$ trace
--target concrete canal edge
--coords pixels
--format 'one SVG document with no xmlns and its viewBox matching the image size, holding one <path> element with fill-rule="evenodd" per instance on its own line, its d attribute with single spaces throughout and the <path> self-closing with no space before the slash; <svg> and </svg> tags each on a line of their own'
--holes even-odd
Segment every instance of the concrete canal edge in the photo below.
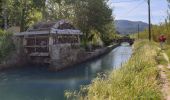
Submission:
<svg viewBox="0 0 170 100">
<path fill-rule="evenodd" d="M 76 59 L 76 61 L 71 61 L 66 64 L 63 64 L 62 66 L 62 64 L 58 66 L 53 65 L 49 65 L 49 70 L 52 71 L 58 71 L 63 70 L 69 68 L 71 68 L 75 66 L 89 61 L 92 60 L 96 59 L 102 56 L 107 54 L 113 50 L 115 48 L 121 45 L 119 44 L 115 44 L 117 45 L 112 45 L 99 49 L 95 50 L 92 52 L 83 52 L 84 54 Z M 7 59 L 1 64 L 0 65 L 0 70 L 10 69 L 21 68 L 25 66 L 31 65 L 30 64 L 29 59 L 26 55 L 22 54 L 14 53 L 13 54 L 6 58 L 9 58 Z"/>
<path fill-rule="evenodd" d="M 87 62 L 91 60 L 97 59 L 98 58 L 109 53 L 110 52 L 115 48 L 121 45 L 119 44 L 115 44 L 117 45 L 112 45 L 99 49 L 95 50 L 92 52 L 86 52 L 84 55 L 77 58 L 76 61 L 68 63 L 69 64 L 61 65 L 50 65 L 49 68 L 50 71 L 58 71 L 63 70 L 68 68 L 72 68 L 77 65 Z"/>
</svg>

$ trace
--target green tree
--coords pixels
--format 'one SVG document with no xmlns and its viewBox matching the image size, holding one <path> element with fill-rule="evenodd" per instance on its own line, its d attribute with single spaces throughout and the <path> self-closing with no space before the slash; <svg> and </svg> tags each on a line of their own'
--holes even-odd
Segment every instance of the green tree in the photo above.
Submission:
<svg viewBox="0 0 170 100">
<path fill-rule="evenodd" d="M 105 0 L 89 0 L 89 24 L 91 28 L 95 28 L 96 29 L 101 33 L 101 37 L 103 41 L 106 44 L 110 44 L 107 42 L 112 41 L 109 39 L 111 39 L 113 34 L 115 33 L 114 30 L 114 23 L 113 25 L 114 21 L 113 23 L 112 10 L 107 6 L 109 5 L 107 5 Z"/>
<path fill-rule="evenodd" d="M 2 11 L 3 11 L 2 7 L 3 3 L 2 5 L 2 0 L 0 0 L 0 28 L 3 28 L 3 22 L 4 24 L 3 19 Z"/>
<path fill-rule="evenodd" d="M 1 11 L 0 16 L 2 16 L 4 20 L 5 20 L 3 24 L 7 24 L 8 27 L 13 26 L 19 26 L 21 27 L 21 31 L 25 31 L 27 27 L 29 27 L 33 21 L 36 21 L 41 20 L 40 14 L 42 11 L 42 7 L 44 7 L 44 5 L 40 3 L 36 3 L 35 0 L 3 0 L 2 2 L 1 0 L 0 6 L 1 4 L 4 6 L 1 6 L 0 13 Z M 3 22 L 1 21 L 0 21 L 1 23 Z M 39 16 L 36 16 L 37 15 Z"/>
<path fill-rule="evenodd" d="M 112 10 L 108 7 L 107 2 L 106 0 L 77 0 L 76 2 L 75 13 L 76 19 L 75 17 L 76 24 L 85 34 L 85 39 L 86 39 L 91 35 L 90 30 L 94 29 L 101 33 L 101 37 L 105 44 L 110 44 L 107 42 L 112 41 L 109 39 L 113 38 L 114 32 L 115 34 L 114 24 L 114 20 L 112 16 Z"/>
<path fill-rule="evenodd" d="M 7 5 L 1 10 L 0 8 L 0 12 L 2 12 L 4 12 L 2 14 L 0 13 L 0 17 L 2 15 L 7 15 L 6 17 L 3 16 L 6 22 L 7 22 L 8 19 L 8 26 L 20 26 L 21 31 L 24 31 L 33 24 L 39 21 L 45 20 L 44 21 L 50 20 L 67 19 L 72 21 L 76 27 L 80 29 L 84 34 L 84 40 L 86 44 L 88 42 L 88 38 L 92 36 L 93 32 L 90 30 L 94 30 L 98 31 L 100 37 L 104 42 L 106 45 L 113 37 L 115 32 L 114 25 L 114 20 L 112 16 L 112 10 L 108 7 L 107 2 L 107 0 L 3 0 L 2 3 L 0 1 L 0 5 Z M 4 13 L 5 11 L 7 13 L 5 14 Z M 0 21 L 1 23 L 4 21 Z"/>
</svg>

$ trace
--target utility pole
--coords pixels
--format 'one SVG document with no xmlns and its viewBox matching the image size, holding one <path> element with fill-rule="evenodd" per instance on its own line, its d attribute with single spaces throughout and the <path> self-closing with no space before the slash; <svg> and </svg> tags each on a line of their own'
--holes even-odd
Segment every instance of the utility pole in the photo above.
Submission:
<svg viewBox="0 0 170 100">
<path fill-rule="evenodd" d="M 139 38 L 139 23 L 138 25 L 138 40 Z"/>
<path fill-rule="evenodd" d="M 151 13 L 150 4 L 150 0 L 148 0 L 148 15 L 149 27 L 149 41 L 151 41 L 151 14 L 150 11 Z"/>
</svg>

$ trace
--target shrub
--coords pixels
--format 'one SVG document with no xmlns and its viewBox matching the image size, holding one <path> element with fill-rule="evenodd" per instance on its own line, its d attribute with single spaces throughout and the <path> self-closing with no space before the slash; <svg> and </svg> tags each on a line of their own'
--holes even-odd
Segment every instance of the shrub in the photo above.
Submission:
<svg viewBox="0 0 170 100">
<path fill-rule="evenodd" d="M 1 63 L 9 56 L 11 52 L 15 50 L 15 46 L 13 42 L 12 35 L 13 34 L 2 30 L 0 30 L 0 63 Z"/>
</svg>

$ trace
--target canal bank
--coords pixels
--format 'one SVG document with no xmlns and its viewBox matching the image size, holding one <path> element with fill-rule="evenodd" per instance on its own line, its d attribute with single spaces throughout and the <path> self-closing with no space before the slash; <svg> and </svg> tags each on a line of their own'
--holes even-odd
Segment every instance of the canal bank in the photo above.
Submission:
<svg viewBox="0 0 170 100">
<path fill-rule="evenodd" d="M 62 61 L 58 64 L 54 64 L 50 65 L 49 69 L 52 71 L 59 71 L 64 69 L 73 67 L 77 65 L 79 65 L 83 63 L 88 62 L 88 61 L 96 59 L 107 54 L 117 47 L 121 45 L 119 44 L 115 44 L 113 45 L 112 45 L 105 47 L 93 50 L 94 51 L 89 52 L 85 51 L 81 52 L 79 52 L 78 56 L 72 56 L 72 58 L 70 59 L 75 59 L 77 60 L 70 60 L 62 64 L 61 62 L 64 62 Z M 64 60 L 66 59 L 61 59 Z"/>
<path fill-rule="evenodd" d="M 17 53 L 16 51 L 12 51 L 14 52 L 11 52 L 8 56 L 3 58 L 3 61 L 1 61 L 0 66 L 0 72 L 1 70 L 10 69 L 17 68 L 25 66 L 29 64 L 28 59 L 26 55 L 22 53 Z"/>
<path fill-rule="evenodd" d="M 58 72 L 54 72 L 48 71 L 46 66 L 42 67 L 43 66 L 25 66 L 21 68 L 4 70 L 0 72 L 0 99 L 3 100 L 65 100 L 64 93 L 67 90 L 79 90 L 81 85 L 86 85 L 90 84 L 92 80 L 96 77 L 98 73 L 109 72 L 116 69 L 120 68 L 120 67 L 122 63 L 127 61 L 131 56 L 132 52 L 132 50 L 131 46 L 119 46 L 107 54 L 102 56 L 97 59 L 86 62 L 73 67 L 68 69 L 62 70 Z"/>
<path fill-rule="evenodd" d="M 116 44 L 112 45 L 105 47 L 93 50 L 94 51 L 88 52 L 84 50 L 82 52 L 81 49 L 78 55 L 73 55 L 71 59 L 75 59 L 76 60 L 71 60 L 61 59 L 61 60 L 65 60 L 65 62 L 64 63 L 60 63 L 64 61 L 62 61 L 58 64 L 45 64 L 44 62 L 38 63 L 33 63 L 31 62 L 29 57 L 25 54 L 19 50 L 20 51 L 15 51 L 9 55 L 10 56 L 6 58 L 2 64 L 0 64 L 0 70 L 11 69 L 19 68 L 25 66 L 48 66 L 48 70 L 53 71 L 58 71 L 63 70 L 69 68 L 71 68 L 82 63 L 84 63 L 94 59 L 96 59 L 107 54 L 113 50 L 115 48 L 121 45 L 119 44 Z M 17 53 L 18 52 L 20 53 Z"/>
<path fill-rule="evenodd" d="M 83 87 L 80 91 L 76 92 L 66 92 L 66 93 L 68 100 L 75 100 L 73 99 L 79 100 L 80 98 L 83 100 L 137 100 L 146 100 L 150 99 L 157 100 L 163 100 L 161 91 L 159 74 L 159 70 L 157 66 L 157 60 L 156 58 L 160 50 L 157 45 L 153 42 L 145 41 L 137 41 L 134 45 L 133 49 L 133 53 L 132 56 L 120 69 L 114 70 L 109 74 L 103 75 L 106 77 L 101 77 L 99 76 L 93 80 L 93 81 L 90 85 L 86 86 Z"/>
</svg>

